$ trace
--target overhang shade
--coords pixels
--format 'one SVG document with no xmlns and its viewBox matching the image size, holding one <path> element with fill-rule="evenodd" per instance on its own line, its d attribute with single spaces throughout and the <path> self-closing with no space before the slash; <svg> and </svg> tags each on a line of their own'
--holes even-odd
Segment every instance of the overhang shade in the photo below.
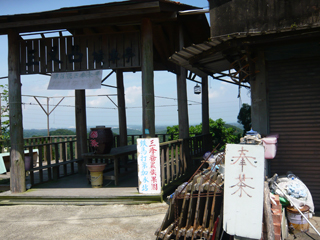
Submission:
<svg viewBox="0 0 320 240">
<path fill-rule="evenodd" d="M 254 76 L 257 72 L 249 67 L 251 65 L 250 61 L 254 61 L 257 59 L 251 58 L 250 49 L 251 46 L 257 46 L 268 43 L 268 46 L 280 41 L 286 41 L 289 39 L 299 39 L 307 34 L 311 36 L 317 36 L 320 34 L 319 25 L 315 24 L 311 26 L 300 26 L 296 28 L 288 28 L 275 31 L 269 31 L 265 32 L 259 31 L 235 33 L 210 38 L 210 40 L 199 44 L 194 44 L 175 53 L 168 59 L 176 64 L 181 66 L 200 76 L 209 75 L 216 79 L 240 85 L 250 81 L 250 77 Z M 226 77 L 230 77 L 232 79 L 227 79 Z"/>
<path fill-rule="evenodd" d="M 198 55 L 204 54 L 208 51 L 219 44 L 212 42 L 206 42 L 199 44 L 194 44 L 190 47 L 184 48 L 181 51 L 177 52 L 170 57 L 169 60 L 181 66 L 202 77 L 213 74 L 214 73 L 218 73 L 226 69 L 227 66 L 229 66 L 229 62 L 225 59 L 221 52 L 218 52 L 205 59 L 202 59 L 198 61 L 196 60 Z M 213 64 L 218 63 L 220 64 Z"/>
</svg>

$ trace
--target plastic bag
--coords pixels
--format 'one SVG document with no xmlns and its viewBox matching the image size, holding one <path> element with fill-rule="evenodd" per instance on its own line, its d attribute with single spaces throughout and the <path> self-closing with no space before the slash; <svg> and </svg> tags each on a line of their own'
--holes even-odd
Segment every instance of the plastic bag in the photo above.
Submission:
<svg viewBox="0 0 320 240">
<path fill-rule="evenodd" d="M 314 205 L 311 193 L 310 192 L 306 185 L 297 177 L 294 174 L 290 173 L 286 177 L 282 177 L 278 179 L 278 185 L 281 189 L 285 190 L 287 195 L 289 196 L 291 201 L 295 203 L 296 205 L 301 206 L 307 205 L 310 209 L 310 212 L 314 214 Z M 276 194 L 277 194 L 282 197 L 284 197 L 282 193 L 279 189 L 274 189 Z"/>
</svg>

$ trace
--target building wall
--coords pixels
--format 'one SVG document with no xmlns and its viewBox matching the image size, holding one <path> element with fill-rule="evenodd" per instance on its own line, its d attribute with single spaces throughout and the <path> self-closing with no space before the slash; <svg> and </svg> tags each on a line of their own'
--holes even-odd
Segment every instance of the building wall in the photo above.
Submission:
<svg viewBox="0 0 320 240">
<path fill-rule="evenodd" d="M 288 28 L 293 28 L 307 25 L 318 24 L 320 23 L 320 0 L 279 0 L 275 1 L 265 0 L 209 0 L 210 8 L 211 37 L 239 32 L 267 31 Z"/>
<path fill-rule="evenodd" d="M 270 164 L 271 176 L 275 173 L 279 175 L 285 175 L 290 170 L 303 181 L 309 189 L 312 195 L 316 209 L 320 208 L 320 121 L 320 60 L 318 53 L 319 45 L 316 49 L 314 43 L 307 43 L 305 44 L 296 44 L 287 46 L 287 50 L 283 50 L 279 53 L 281 46 L 269 48 L 265 50 L 266 61 L 268 104 L 269 126 L 269 133 L 274 134 L 279 134 L 277 155 L 275 159 L 269 160 Z M 307 51 L 314 48 L 313 52 Z"/>
</svg>

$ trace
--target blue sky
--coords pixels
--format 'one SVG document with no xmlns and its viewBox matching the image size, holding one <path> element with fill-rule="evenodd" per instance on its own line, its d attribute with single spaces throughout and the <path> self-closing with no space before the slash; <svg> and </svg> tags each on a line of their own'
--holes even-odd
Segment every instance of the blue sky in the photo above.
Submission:
<svg viewBox="0 0 320 240">
<path fill-rule="evenodd" d="M 50 128 L 66 128 L 75 126 L 74 99 L 74 91 L 64 90 L 65 91 L 47 90 L 50 77 L 39 75 L 21 75 L 22 87 L 22 94 L 34 96 L 57 97 L 50 99 L 50 105 L 56 105 L 60 99 L 59 96 L 69 96 L 50 114 Z M 237 115 L 240 109 L 241 103 L 250 103 L 250 93 L 245 89 L 241 89 L 241 99 L 237 98 L 238 94 L 238 87 L 234 85 L 214 80 L 209 76 L 209 112 L 210 118 L 215 119 L 221 118 L 228 123 L 233 123 L 237 122 Z M 178 124 L 176 75 L 166 72 L 155 72 L 154 76 L 155 94 L 155 103 L 156 125 L 165 125 L 170 126 Z M 117 1 L 95 0 L 90 1 L 80 0 L 57 0 L 53 1 L 33 0 L 0 0 L 0 15 L 8 15 L 22 13 L 38 12 L 57 9 L 64 7 L 78 6 L 111 2 Z M 124 73 L 124 81 L 126 98 L 127 116 L 127 125 L 142 125 L 141 72 L 135 73 Z M 118 116 L 117 111 L 113 103 L 105 96 L 98 97 L 87 97 L 87 126 L 93 126 L 98 125 L 113 126 L 118 124 Z M 25 129 L 43 129 L 47 127 L 46 115 L 40 107 L 32 97 L 22 96 L 23 107 L 23 125 Z M 187 87 L 187 91 L 189 103 L 189 121 L 190 125 L 200 124 L 201 120 L 201 95 L 197 95 L 193 94 L 195 83 L 188 80 Z M 0 34 L 0 78 L 8 75 L 7 58 L 8 47 L 7 36 Z M 103 87 L 100 89 L 86 91 L 86 95 L 97 95 L 116 94 L 116 89 Z M 182 0 L 179 2 L 204 8 L 208 8 L 208 0 Z M 104 83 L 110 85 L 115 85 L 115 73 Z M 6 84 L 8 79 L 0 79 L 0 84 Z M 46 98 L 39 98 L 42 104 L 46 104 Z M 103 73 L 103 77 L 107 75 L 110 71 L 106 69 Z M 116 102 L 116 97 L 111 97 L 112 100 Z M 55 106 L 50 106 L 50 110 L 54 107 Z"/>
</svg>

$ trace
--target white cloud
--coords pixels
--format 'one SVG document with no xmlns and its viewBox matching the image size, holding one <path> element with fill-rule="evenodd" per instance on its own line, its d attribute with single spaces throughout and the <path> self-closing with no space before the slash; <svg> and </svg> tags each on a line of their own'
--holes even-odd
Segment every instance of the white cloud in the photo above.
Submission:
<svg viewBox="0 0 320 240">
<path fill-rule="evenodd" d="M 134 86 L 126 88 L 125 93 L 125 100 L 127 104 L 131 104 L 133 103 L 140 102 L 140 104 L 142 100 L 141 99 L 142 94 L 141 90 L 141 86 Z"/>
<path fill-rule="evenodd" d="M 227 92 L 225 87 L 224 86 L 220 86 L 218 90 L 213 90 L 209 89 L 209 99 L 220 98 L 224 95 L 227 93 L 225 92 Z"/>
</svg>

